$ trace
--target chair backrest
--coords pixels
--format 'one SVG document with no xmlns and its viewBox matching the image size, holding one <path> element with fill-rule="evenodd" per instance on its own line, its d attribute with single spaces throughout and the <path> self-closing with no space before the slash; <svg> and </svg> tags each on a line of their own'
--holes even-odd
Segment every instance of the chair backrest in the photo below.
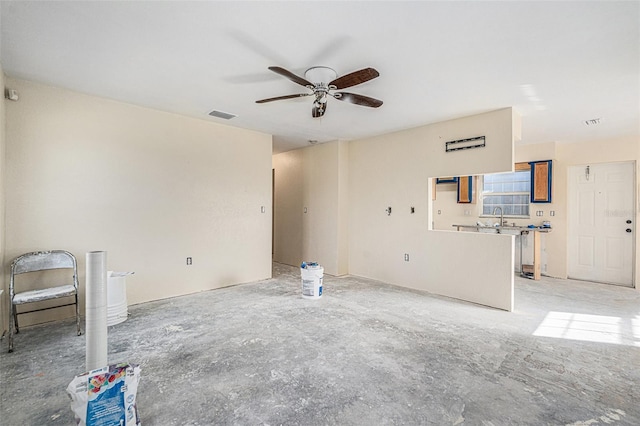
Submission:
<svg viewBox="0 0 640 426">
<path fill-rule="evenodd" d="M 74 255 L 64 250 L 51 250 L 53 251 L 34 252 L 24 254 L 14 259 L 11 270 L 12 276 L 24 273 L 46 270 L 70 268 L 74 269 L 74 275 L 76 275 L 77 264 Z"/>
</svg>

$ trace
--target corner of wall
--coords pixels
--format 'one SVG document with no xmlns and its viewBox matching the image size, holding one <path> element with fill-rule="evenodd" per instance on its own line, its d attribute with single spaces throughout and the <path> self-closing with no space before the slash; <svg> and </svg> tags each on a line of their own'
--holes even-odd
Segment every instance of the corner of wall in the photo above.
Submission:
<svg viewBox="0 0 640 426">
<path fill-rule="evenodd" d="M 512 125 L 513 143 L 517 143 L 521 142 L 522 138 L 522 118 L 520 114 L 512 108 Z"/>
<path fill-rule="evenodd" d="M 6 251 L 5 248 L 6 244 L 5 235 L 5 176 L 6 162 L 5 157 L 6 135 L 5 131 L 6 123 L 5 105 L 4 98 L 0 105 L 0 260 L 2 267 L 2 273 L 0 273 L 0 289 L 4 289 L 5 293 L 0 300 L 0 334 L 9 327 L 5 312 L 8 312 L 8 289 L 6 285 L 5 270 L 4 266 L 6 262 L 5 255 Z M 0 87 L 4 94 L 5 78 L 1 62 L 0 65 Z"/>
<path fill-rule="evenodd" d="M 349 213 L 348 172 L 348 141 L 333 141 L 313 146 L 277 154 L 273 156 L 273 166 L 275 170 L 275 180 L 274 261 L 294 266 L 305 260 L 319 261 L 328 275 L 343 275 L 349 273 L 348 247 L 349 243 L 348 220 Z"/>
<path fill-rule="evenodd" d="M 273 261 L 293 266 L 299 265 L 302 259 L 302 216 L 303 202 L 302 198 L 303 186 L 302 180 L 303 158 L 302 150 L 293 150 L 273 155 L 272 162 L 274 173 L 274 217 L 273 236 L 274 246 Z"/>
<path fill-rule="evenodd" d="M 338 141 L 338 238 L 337 242 L 338 256 L 337 275 L 344 275 L 349 273 L 349 234 L 348 230 L 349 212 L 349 196 L 348 192 L 349 182 L 349 149 L 347 141 Z"/>
</svg>

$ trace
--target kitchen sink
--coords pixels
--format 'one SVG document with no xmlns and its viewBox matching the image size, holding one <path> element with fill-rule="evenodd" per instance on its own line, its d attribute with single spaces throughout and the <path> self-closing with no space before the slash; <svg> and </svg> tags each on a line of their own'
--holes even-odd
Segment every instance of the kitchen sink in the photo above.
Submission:
<svg viewBox="0 0 640 426">
<path fill-rule="evenodd" d="M 498 232 L 498 231 L 497 227 L 478 227 L 478 232 L 483 233 L 497 234 Z"/>
<path fill-rule="evenodd" d="M 500 234 L 509 235 L 520 235 L 522 230 L 518 228 L 514 227 L 498 227 L 500 226 L 492 227 L 482 227 L 478 226 L 477 228 L 480 233 Z"/>
<path fill-rule="evenodd" d="M 496 227 L 497 234 L 498 233 L 508 235 L 520 235 L 522 231 L 521 229 L 513 227 Z"/>
</svg>

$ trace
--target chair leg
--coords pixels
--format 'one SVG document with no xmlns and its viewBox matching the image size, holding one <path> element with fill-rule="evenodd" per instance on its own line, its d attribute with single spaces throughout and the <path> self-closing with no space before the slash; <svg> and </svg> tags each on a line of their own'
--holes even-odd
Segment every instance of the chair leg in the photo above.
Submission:
<svg viewBox="0 0 640 426">
<path fill-rule="evenodd" d="M 76 291 L 75 298 L 76 318 L 77 331 L 77 335 L 79 336 L 82 334 L 80 324 L 80 314 L 78 300 L 78 295 Z"/>
<path fill-rule="evenodd" d="M 15 328 L 15 334 L 18 334 L 19 332 L 18 316 L 17 309 L 17 308 L 14 304 L 13 309 L 13 313 Z"/>
<path fill-rule="evenodd" d="M 13 335 L 15 318 L 14 315 L 14 311 L 15 309 L 13 303 L 10 303 L 10 307 L 9 326 L 9 332 L 8 341 L 9 347 L 8 351 L 9 353 L 13 352 Z"/>
</svg>

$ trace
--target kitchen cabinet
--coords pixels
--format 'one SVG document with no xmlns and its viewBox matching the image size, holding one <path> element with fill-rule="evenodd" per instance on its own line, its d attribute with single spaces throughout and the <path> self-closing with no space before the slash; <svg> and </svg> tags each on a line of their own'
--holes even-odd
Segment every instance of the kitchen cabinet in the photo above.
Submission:
<svg viewBox="0 0 640 426">
<path fill-rule="evenodd" d="M 458 178 L 457 185 L 457 203 L 474 203 L 475 201 L 473 195 L 473 186 L 474 176 L 462 176 Z"/>
<path fill-rule="evenodd" d="M 458 181 L 458 177 L 444 177 L 440 178 L 436 178 L 436 182 L 437 184 L 450 183 L 457 183 Z"/>
<path fill-rule="evenodd" d="M 547 160 L 545 161 L 540 161 L 530 162 L 529 164 L 531 168 L 531 180 L 530 203 L 550 203 L 552 200 L 552 160 Z"/>
</svg>

